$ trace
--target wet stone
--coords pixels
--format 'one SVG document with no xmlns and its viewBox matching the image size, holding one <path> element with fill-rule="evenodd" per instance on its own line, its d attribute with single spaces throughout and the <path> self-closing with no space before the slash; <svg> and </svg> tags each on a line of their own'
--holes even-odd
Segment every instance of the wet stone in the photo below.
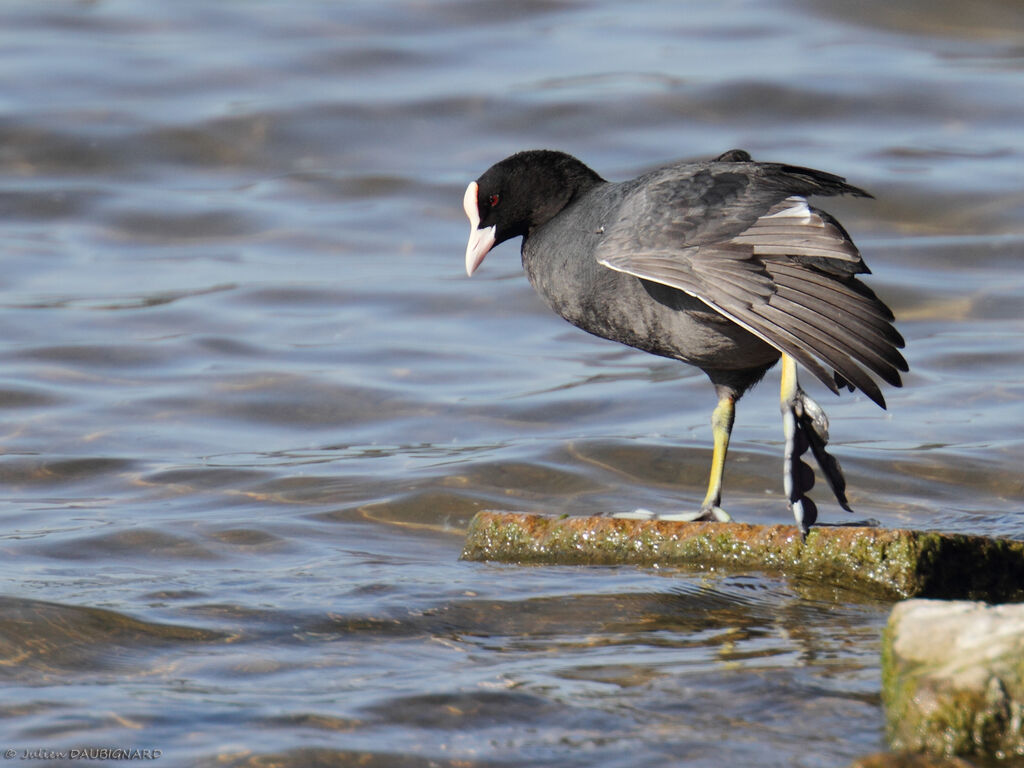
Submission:
<svg viewBox="0 0 1024 768">
<path fill-rule="evenodd" d="M 625 564 L 653 565 L 734 571 L 761 571 L 859 590 L 884 599 L 929 597 L 1007 602 L 1024 600 L 1024 542 L 973 536 L 865 527 L 814 527 L 803 541 L 796 526 L 770 526 L 733 523 L 635 520 L 599 517 L 555 517 L 533 514 L 487 511 L 476 514 L 468 530 L 462 556 L 466 560 L 547 564 L 602 565 Z"/>
<path fill-rule="evenodd" d="M 996 605 L 967 601 L 910 600 L 894 606 L 883 639 L 883 700 L 885 704 L 889 739 L 894 748 L 948 756 L 958 755 L 988 759 L 1024 755 L 1024 605 Z"/>
<path fill-rule="evenodd" d="M 972 764 L 960 758 L 952 757 L 944 757 L 919 753 L 899 752 L 897 753 L 880 753 L 861 758 L 851 764 L 849 768 L 973 768 Z"/>
</svg>

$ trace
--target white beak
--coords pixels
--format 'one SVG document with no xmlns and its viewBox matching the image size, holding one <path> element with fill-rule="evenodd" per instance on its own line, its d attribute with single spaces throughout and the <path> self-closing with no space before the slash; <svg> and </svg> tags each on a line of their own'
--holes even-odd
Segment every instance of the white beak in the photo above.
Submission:
<svg viewBox="0 0 1024 768">
<path fill-rule="evenodd" d="M 480 220 L 477 201 L 478 191 L 478 186 L 476 182 L 471 182 L 467 188 L 464 198 L 464 209 L 470 221 L 470 234 L 466 252 L 466 267 L 467 275 L 472 276 L 495 243 L 495 226 L 479 229 Z"/>
</svg>

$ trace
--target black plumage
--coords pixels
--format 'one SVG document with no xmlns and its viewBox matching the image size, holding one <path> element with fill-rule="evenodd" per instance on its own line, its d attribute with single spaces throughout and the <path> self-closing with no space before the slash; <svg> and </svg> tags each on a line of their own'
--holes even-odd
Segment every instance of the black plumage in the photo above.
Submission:
<svg viewBox="0 0 1024 768">
<path fill-rule="evenodd" d="M 745 151 L 733 149 L 712 161 L 669 165 L 622 183 L 609 183 L 574 157 L 559 152 L 537 150 L 518 153 L 494 165 L 467 189 L 464 205 L 472 224 L 466 269 L 471 275 L 493 245 L 522 235 L 522 263 L 533 286 L 555 311 L 587 332 L 700 367 L 715 385 L 720 398 L 734 402 L 785 353 L 837 393 L 843 385 L 854 386 L 883 408 L 886 404 L 875 377 L 897 387 L 908 365 L 899 350 L 905 343 L 893 324 L 893 313 L 858 277 L 869 272 L 847 231 L 829 214 L 807 204 L 807 196 L 870 195 L 833 174 L 780 163 L 753 162 Z"/>
</svg>

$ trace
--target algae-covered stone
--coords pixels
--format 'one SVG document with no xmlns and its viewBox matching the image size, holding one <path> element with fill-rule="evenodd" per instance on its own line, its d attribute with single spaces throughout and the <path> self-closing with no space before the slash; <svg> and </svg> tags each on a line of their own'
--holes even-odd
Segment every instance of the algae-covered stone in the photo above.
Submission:
<svg viewBox="0 0 1024 768">
<path fill-rule="evenodd" d="M 1024 604 L 994 606 L 979 602 L 912 600 L 894 606 L 883 639 L 883 691 L 890 742 L 895 749 L 925 751 L 940 755 L 962 755 L 995 758 L 1024 754 Z"/>
<path fill-rule="evenodd" d="M 849 768 L 973 768 L 972 764 L 960 758 L 952 757 L 943 757 L 917 753 L 899 752 L 901 753 L 880 753 L 859 759 L 852 763 Z"/>
<path fill-rule="evenodd" d="M 478 513 L 470 524 L 462 557 L 468 560 L 555 564 L 653 564 L 729 570 L 758 570 L 865 591 L 890 600 L 917 596 L 1005 601 L 1024 600 L 1024 543 L 980 537 L 867 527 L 814 527 L 804 541 L 796 526 L 624 519 L 601 517 L 556 517 L 519 513 L 488 511 Z"/>
</svg>

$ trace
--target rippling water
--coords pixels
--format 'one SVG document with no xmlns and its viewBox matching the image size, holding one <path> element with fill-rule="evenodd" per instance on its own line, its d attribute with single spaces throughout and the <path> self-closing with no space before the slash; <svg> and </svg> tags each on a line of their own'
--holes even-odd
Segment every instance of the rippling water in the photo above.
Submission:
<svg viewBox="0 0 1024 768">
<path fill-rule="evenodd" d="M 694 506 L 704 495 L 713 394 L 701 372 L 594 339 L 551 317 L 522 277 L 515 245 L 498 248 L 471 282 L 462 273 L 467 225 L 459 205 L 466 182 L 512 150 L 542 146 L 570 150 L 609 178 L 622 179 L 670 159 L 715 155 L 729 148 L 843 174 L 877 199 L 830 201 L 876 272 L 870 283 L 895 309 L 913 370 L 884 413 L 861 396 L 822 397 L 857 510 L 894 525 L 1021 537 L 1024 394 L 1024 132 L 1024 15 L 1018 2 L 729 2 L 714 4 L 575 2 L 144 2 L 140 0 L 7 0 L 0 9 L 0 209 L 3 229 L 0 502 L 0 748 L 26 751 L 118 746 L 161 750 L 160 765 L 565 766 L 836 766 L 883 747 L 878 648 L 888 608 L 841 591 L 763 577 L 616 568 L 522 568 L 458 562 L 463 526 L 484 507 L 573 513 Z M 780 489 L 781 432 L 772 375 L 740 404 L 725 496 L 734 517 L 755 522 L 787 522 Z M 826 520 L 844 514 L 822 502 Z"/>
</svg>

